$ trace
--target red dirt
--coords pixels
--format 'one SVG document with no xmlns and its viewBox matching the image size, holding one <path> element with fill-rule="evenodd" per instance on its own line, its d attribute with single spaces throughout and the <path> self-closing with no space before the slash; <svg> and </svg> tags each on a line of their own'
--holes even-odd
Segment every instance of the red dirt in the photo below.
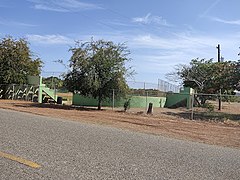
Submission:
<svg viewBox="0 0 240 180">
<path fill-rule="evenodd" d="M 18 111 L 59 118 L 63 119 L 88 123 L 101 124 L 124 129 L 165 136 L 173 138 L 182 139 L 211 144 L 230 147 L 234 147 L 240 149 L 240 127 L 239 123 L 219 122 L 193 121 L 182 118 L 172 115 L 174 113 L 179 113 L 182 109 L 170 110 L 161 108 L 153 115 L 148 115 L 141 113 L 137 113 L 140 111 L 135 110 L 135 112 L 127 113 L 115 110 L 105 109 L 101 111 L 97 111 L 96 109 L 86 108 L 74 108 L 70 106 L 66 106 L 50 104 L 41 104 L 23 101 L 0 100 L 0 108 L 5 109 L 9 109 Z"/>
</svg>

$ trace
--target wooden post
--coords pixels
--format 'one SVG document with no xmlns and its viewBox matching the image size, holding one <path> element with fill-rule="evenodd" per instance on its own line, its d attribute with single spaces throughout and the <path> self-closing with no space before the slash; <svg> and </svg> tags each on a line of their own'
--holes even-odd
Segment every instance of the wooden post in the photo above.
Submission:
<svg viewBox="0 0 240 180">
<path fill-rule="evenodd" d="M 147 114 L 152 114 L 153 110 L 153 103 L 149 103 L 148 110 L 147 109 Z"/>
</svg>

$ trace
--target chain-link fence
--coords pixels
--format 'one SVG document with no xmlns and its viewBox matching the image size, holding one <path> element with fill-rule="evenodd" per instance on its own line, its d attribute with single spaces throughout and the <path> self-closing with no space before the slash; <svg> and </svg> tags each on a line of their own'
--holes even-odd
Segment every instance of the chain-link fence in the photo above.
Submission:
<svg viewBox="0 0 240 180">
<path fill-rule="evenodd" d="M 122 108 L 132 109 L 137 108 L 143 110 L 141 111 L 145 111 L 148 107 L 149 103 L 153 103 L 154 105 L 154 107 L 159 107 L 157 108 L 163 107 L 166 100 L 166 93 L 164 92 L 162 92 L 156 89 L 130 89 L 128 93 L 124 96 L 122 96 L 122 92 L 121 91 L 116 89 L 113 89 L 109 91 L 110 96 L 111 97 L 106 100 L 109 103 L 104 103 L 102 104 L 112 108 L 124 109 Z M 129 107 L 125 107 L 127 102 L 128 103 L 130 104 L 126 105 Z"/>
<path fill-rule="evenodd" d="M 240 121 L 240 96 L 236 95 L 216 94 L 206 94 L 194 93 L 190 88 L 182 90 L 178 93 L 170 92 L 164 92 L 152 86 L 152 88 L 148 84 L 149 90 L 145 83 L 145 89 L 137 88 L 132 88 L 125 97 L 121 97 L 122 92 L 120 90 L 114 89 L 109 90 L 109 97 L 106 101 L 102 103 L 102 106 L 111 108 L 115 110 L 125 110 L 129 112 L 142 113 L 146 113 L 151 102 L 153 109 L 153 115 L 160 115 L 158 116 L 166 115 L 170 118 L 180 118 L 196 120 L 202 120 L 219 121 L 224 122 L 230 120 L 239 123 Z M 0 84 L 0 99 L 22 100 L 29 101 L 38 101 L 38 86 L 10 84 Z M 73 94 L 59 90 L 56 90 L 57 95 L 62 97 L 66 104 L 71 105 L 72 103 Z M 97 106 L 97 101 L 93 102 L 91 98 L 85 97 L 79 99 L 80 103 L 75 101 L 74 105 L 89 106 Z"/>
<path fill-rule="evenodd" d="M 108 93 L 109 93 L 108 98 L 104 99 L 102 103 L 102 106 L 106 108 L 107 107 L 118 110 L 128 109 L 130 111 L 134 110 L 135 111 L 139 111 L 144 112 L 148 109 L 149 103 L 152 103 L 153 107 L 156 108 L 163 108 L 165 104 L 166 100 L 166 94 L 169 93 L 179 92 L 180 90 L 180 86 L 173 85 L 167 82 L 160 80 L 156 84 L 152 83 L 141 82 L 131 81 L 127 81 L 127 83 L 130 89 L 125 97 L 122 96 L 122 92 L 118 89 L 110 89 Z M 73 97 L 73 105 L 82 106 L 89 106 L 96 107 L 98 103 L 97 101 L 98 100 L 91 97 L 85 97 L 80 94 L 75 94 Z"/>
<path fill-rule="evenodd" d="M 175 85 L 163 80 L 159 79 L 158 78 L 158 83 L 139 82 L 133 81 L 127 81 L 127 83 L 131 89 L 138 89 L 149 90 L 147 89 L 158 90 L 164 92 L 172 92 L 176 93 L 180 92 L 181 86 L 179 85 Z"/>
<path fill-rule="evenodd" d="M 166 114 L 166 118 L 185 119 L 197 120 L 212 121 L 224 122 L 228 121 L 233 122 L 240 124 L 240 96 L 235 95 L 217 94 L 199 94 L 195 93 L 189 89 L 189 91 L 183 90 L 179 93 L 175 93 L 171 92 L 166 93 L 156 90 L 133 89 L 124 102 L 119 103 L 120 101 L 116 98 L 118 91 L 116 90 L 112 90 L 112 98 L 108 101 L 112 103 L 111 105 L 113 109 L 119 110 L 123 110 L 127 101 L 127 109 L 126 107 L 127 112 L 146 114 L 148 110 L 150 102 L 153 106 L 153 115 L 161 117 Z"/>
<path fill-rule="evenodd" d="M 190 119 L 201 120 L 205 120 L 216 121 L 225 122 L 229 120 L 234 121 L 238 123 L 240 122 L 240 96 L 234 95 L 220 94 L 222 95 L 216 94 L 195 94 L 191 96 L 191 108 L 190 106 L 191 112 Z"/>
<path fill-rule="evenodd" d="M 155 111 L 163 114 L 170 115 L 169 119 L 172 117 L 182 119 L 201 120 L 208 121 L 227 122 L 225 121 L 235 122 L 240 124 L 240 96 L 234 95 L 220 94 L 222 95 L 216 94 L 212 94 L 196 93 L 192 92 L 188 93 L 184 92 L 178 93 L 167 93 L 167 99 L 165 105 L 166 108 L 164 110 L 160 109 Z"/>
</svg>

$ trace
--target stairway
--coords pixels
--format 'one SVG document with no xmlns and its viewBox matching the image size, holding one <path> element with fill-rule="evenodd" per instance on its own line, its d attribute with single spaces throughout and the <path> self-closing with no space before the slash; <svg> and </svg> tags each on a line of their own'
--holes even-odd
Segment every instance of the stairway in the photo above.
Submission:
<svg viewBox="0 0 240 180">
<path fill-rule="evenodd" d="M 55 101 L 53 102 L 57 102 L 58 95 L 57 97 L 55 90 L 51 89 L 45 86 L 47 85 L 43 84 L 42 85 L 42 91 L 46 94 L 44 97 L 45 99 L 47 94 L 47 96 L 48 96 L 53 100 Z"/>
</svg>

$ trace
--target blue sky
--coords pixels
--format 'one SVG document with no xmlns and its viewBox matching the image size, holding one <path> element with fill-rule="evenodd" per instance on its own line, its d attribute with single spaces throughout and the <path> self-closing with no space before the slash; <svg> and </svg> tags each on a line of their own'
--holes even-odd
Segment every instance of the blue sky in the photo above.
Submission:
<svg viewBox="0 0 240 180">
<path fill-rule="evenodd" d="M 173 71 L 176 64 L 188 64 L 192 58 L 214 58 L 217 62 L 217 44 L 221 44 L 221 55 L 227 60 L 239 60 L 238 56 L 240 43 L 240 15 L 239 10 L 240 4 L 240 0 L 120 0 L 23 0 L 0 0 L 0 37 L 10 35 L 16 38 L 23 37 L 29 41 L 31 50 L 39 57 L 43 60 L 44 64 L 42 76 L 47 76 L 56 75 L 67 70 L 64 66 L 55 62 L 56 60 L 60 59 L 67 63 L 72 54 L 67 50 L 74 45 L 75 40 L 88 41 L 92 36 L 95 40 L 100 39 L 110 40 L 119 43 L 126 42 L 131 52 L 132 61 L 128 65 L 132 65 L 136 72 L 133 80 L 157 83 L 158 78 L 165 79 L 165 74 Z"/>
</svg>

